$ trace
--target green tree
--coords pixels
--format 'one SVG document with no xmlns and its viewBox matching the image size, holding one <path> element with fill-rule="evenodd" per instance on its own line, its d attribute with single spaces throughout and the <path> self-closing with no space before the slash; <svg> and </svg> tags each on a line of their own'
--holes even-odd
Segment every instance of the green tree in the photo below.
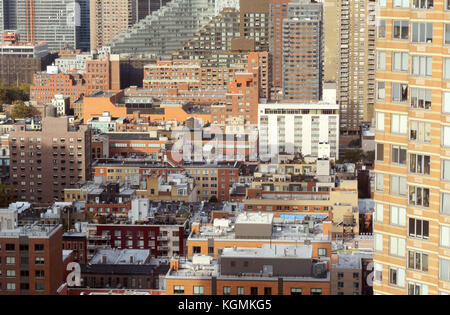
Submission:
<svg viewBox="0 0 450 315">
<path fill-rule="evenodd" d="M 3 184 L 0 184 L 0 207 L 3 208 L 8 207 L 10 203 L 16 202 L 18 200 L 13 188 L 11 186 Z"/>
<path fill-rule="evenodd" d="M 14 101 L 13 103 L 13 107 L 11 113 L 11 117 L 16 119 L 21 118 L 26 118 L 31 117 L 32 114 L 31 109 L 30 107 L 25 105 L 23 101 Z"/>
<path fill-rule="evenodd" d="M 360 162 L 364 158 L 364 154 L 362 150 L 360 149 L 352 149 L 345 152 L 343 160 L 347 162 L 354 163 Z"/>
<path fill-rule="evenodd" d="M 364 159 L 369 162 L 374 162 L 375 160 L 375 151 L 369 151 L 364 154 Z"/>
</svg>

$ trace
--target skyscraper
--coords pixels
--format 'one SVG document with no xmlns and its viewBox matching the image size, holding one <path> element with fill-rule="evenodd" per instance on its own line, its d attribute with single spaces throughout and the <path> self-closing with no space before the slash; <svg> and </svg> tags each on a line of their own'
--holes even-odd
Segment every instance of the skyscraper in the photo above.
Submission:
<svg viewBox="0 0 450 315">
<path fill-rule="evenodd" d="M 282 20 L 282 34 L 283 54 L 282 61 L 283 69 L 282 81 L 283 99 L 287 101 L 316 101 L 322 99 L 323 77 L 323 7 L 322 3 L 316 3 L 309 0 L 294 0 L 288 4 L 287 11 L 287 18 Z"/>
<path fill-rule="evenodd" d="M 359 133 L 361 123 L 366 122 L 371 122 L 373 118 L 375 99 L 375 13 L 376 4 L 374 0 L 357 0 L 353 1 L 345 0 L 337 0 L 338 24 L 337 78 L 338 87 L 337 92 L 337 99 L 340 106 L 340 126 L 342 134 L 355 135 Z"/>
<path fill-rule="evenodd" d="M 374 257 L 375 269 L 374 294 L 401 294 L 418 295 L 450 293 L 450 100 L 450 0 L 418 1 L 378 1 L 377 41 L 376 48 L 377 59 L 376 82 L 376 140 L 374 237 L 375 249 Z"/>
<path fill-rule="evenodd" d="M 110 43 L 112 39 L 132 26 L 133 26 L 137 19 L 136 14 L 136 6 L 137 2 L 134 0 L 90 0 L 90 10 L 91 14 L 90 21 L 90 33 L 91 49 L 95 49 L 101 47 Z"/>
</svg>

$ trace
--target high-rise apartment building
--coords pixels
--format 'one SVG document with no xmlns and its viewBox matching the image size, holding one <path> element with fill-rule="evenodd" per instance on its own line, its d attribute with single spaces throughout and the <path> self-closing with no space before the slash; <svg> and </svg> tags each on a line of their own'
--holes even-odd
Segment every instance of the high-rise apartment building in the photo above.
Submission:
<svg viewBox="0 0 450 315">
<path fill-rule="evenodd" d="M 69 125 L 68 117 L 56 118 L 48 117 L 43 120 L 41 130 L 27 130 L 26 125 L 17 124 L 14 130 L 10 132 L 9 142 L 10 156 L 10 174 L 11 182 L 20 200 L 24 200 L 38 204 L 51 204 L 56 201 L 64 201 L 64 188 L 74 187 L 77 182 L 90 179 L 91 151 L 91 130 L 85 125 L 76 128 Z"/>
<path fill-rule="evenodd" d="M 377 60 L 376 83 L 376 155 L 375 174 L 374 255 L 375 273 L 374 294 L 387 294 L 430 295 L 450 293 L 450 126 L 450 18 L 450 0 L 408 1 L 388 0 L 378 1 L 377 38 L 376 50 Z"/>
<path fill-rule="evenodd" d="M 376 4 L 374 0 L 358 0 L 354 1 L 344 0 L 337 0 L 338 22 L 338 37 L 337 81 L 338 85 L 337 94 L 337 99 L 340 106 L 340 125 L 342 133 L 351 135 L 358 134 L 362 122 L 371 122 L 373 118 L 375 99 L 375 14 Z"/>
<path fill-rule="evenodd" d="M 110 43 L 112 39 L 132 26 L 133 26 L 136 21 L 136 6 L 137 2 L 134 0 L 90 0 L 90 10 L 91 14 L 90 23 L 90 35 L 91 49 L 95 49 L 101 47 Z"/>
<path fill-rule="evenodd" d="M 136 3 L 136 21 L 140 21 L 153 12 L 158 10 L 163 7 L 165 4 L 171 0 L 134 0 Z"/>
<path fill-rule="evenodd" d="M 282 98 L 287 101 L 317 101 L 322 99 L 323 77 L 323 4 L 309 1 L 311 0 L 294 0 L 288 4 L 287 11 L 287 18 L 282 20 L 282 42 L 283 46 L 282 67 L 282 88 L 283 94 Z"/>
</svg>

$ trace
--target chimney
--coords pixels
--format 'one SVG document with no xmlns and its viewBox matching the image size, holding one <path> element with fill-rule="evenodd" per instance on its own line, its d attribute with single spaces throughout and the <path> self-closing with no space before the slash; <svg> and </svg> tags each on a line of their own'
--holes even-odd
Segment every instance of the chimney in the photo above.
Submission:
<svg viewBox="0 0 450 315">
<path fill-rule="evenodd" d="M 107 255 L 102 255 L 101 263 L 103 264 L 107 264 Z"/>
</svg>

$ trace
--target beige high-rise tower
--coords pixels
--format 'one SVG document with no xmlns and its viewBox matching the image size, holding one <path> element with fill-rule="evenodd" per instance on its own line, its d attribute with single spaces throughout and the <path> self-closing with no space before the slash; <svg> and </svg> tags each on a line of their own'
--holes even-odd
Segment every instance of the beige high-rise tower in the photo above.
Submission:
<svg viewBox="0 0 450 315">
<path fill-rule="evenodd" d="M 340 127 L 342 134 L 346 134 L 351 135 L 358 134 L 362 122 L 371 122 L 374 110 L 375 70 L 375 11 L 376 5 L 375 0 L 337 0 L 338 23 L 337 34 L 338 39 L 337 58 L 337 100 L 340 106 Z"/>
<path fill-rule="evenodd" d="M 450 5 L 449 0 L 378 0 L 377 38 L 376 105 L 376 145 L 375 188 L 374 197 L 376 209 L 374 216 L 375 272 L 374 294 L 387 294 L 432 295 L 450 293 Z"/>
<path fill-rule="evenodd" d="M 108 44 L 112 39 L 132 26 L 136 21 L 136 0 L 90 0 L 90 30 L 91 50 Z"/>
</svg>

